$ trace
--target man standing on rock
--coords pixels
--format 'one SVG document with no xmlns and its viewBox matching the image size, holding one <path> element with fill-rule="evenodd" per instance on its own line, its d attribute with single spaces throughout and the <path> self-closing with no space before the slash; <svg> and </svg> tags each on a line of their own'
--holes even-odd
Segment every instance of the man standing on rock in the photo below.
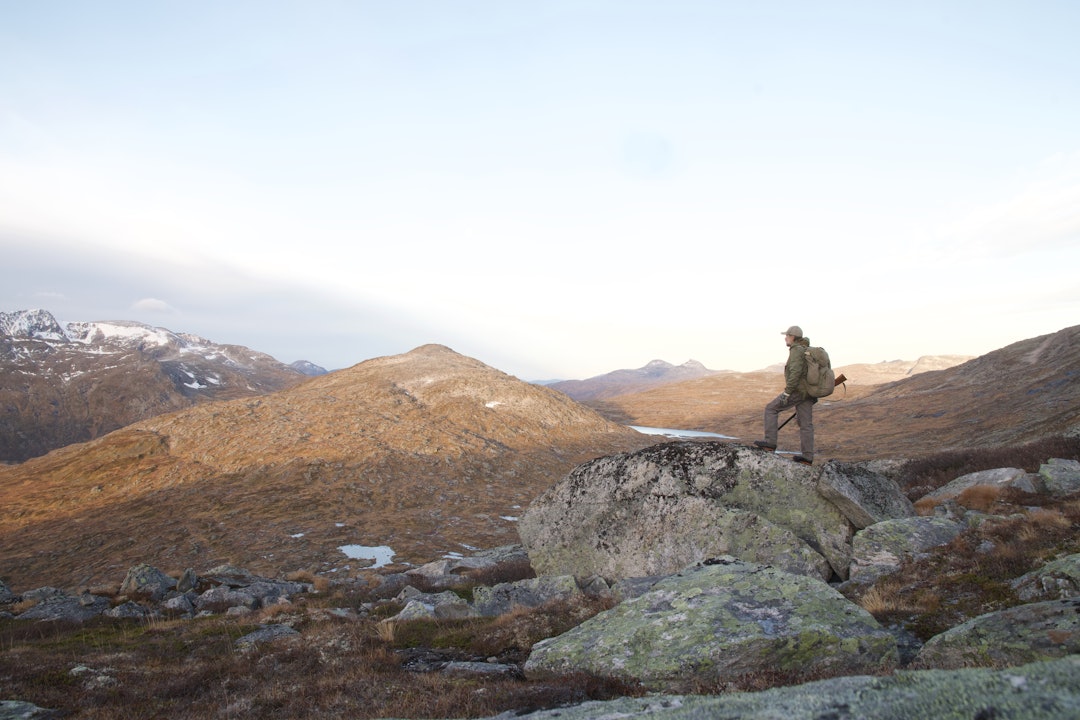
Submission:
<svg viewBox="0 0 1080 720">
<path fill-rule="evenodd" d="M 810 344 L 799 326 L 792 326 L 782 333 L 790 352 L 785 367 L 785 388 L 783 392 L 766 405 L 764 413 L 764 440 L 755 441 L 755 446 L 774 451 L 777 446 L 779 413 L 794 406 L 796 413 L 796 419 L 800 429 L 801 454 L 794 457 L 795 462 L 809 465 L 813 463 L 814 449 L 814 436 L 812 416 L 813 406 L 817 399 L 809 396 L 806 378 L 807 372 L 807 361 L 804 353 Z"/>
</svg>

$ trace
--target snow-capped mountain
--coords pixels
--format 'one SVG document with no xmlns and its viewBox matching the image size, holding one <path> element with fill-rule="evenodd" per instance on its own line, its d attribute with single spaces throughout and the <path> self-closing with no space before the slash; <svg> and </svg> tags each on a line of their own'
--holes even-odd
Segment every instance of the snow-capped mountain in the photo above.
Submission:
<svg viewBox="0 0 1080 720">
<path fill-rule="evenodd" d="M 129 321 L 87 322 L 58 322 L 49 311 L 38 309 L 0 313 L 0 444 L 0 460 L 22 460 L 73 442 L 88 440 L 132 422 L 205 401 L 267 394 L 296 384 L 325 370 L 305 362 L 298 368 L 283 363 L 266 354 L 241 346 L 215 343 L 199 336 Z"/>
</svg>

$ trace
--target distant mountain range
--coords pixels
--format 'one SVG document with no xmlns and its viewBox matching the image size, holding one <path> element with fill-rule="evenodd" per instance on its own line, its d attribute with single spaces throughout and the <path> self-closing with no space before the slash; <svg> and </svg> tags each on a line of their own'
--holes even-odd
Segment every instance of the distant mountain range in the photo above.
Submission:
<svg viewBox="0 0 1080 720">
<path fill-rule="evenodd" d="M 547 386 L 557 390 L 578 401 L 596 400 L 634 392 L 638 392 L 661 385 L 704 377 L 726 371 L 710 370 L 698 361 L 691 359 L 679 366 L 657 359 L 638 369 L 621 369 L 583 380 L 566 380 L 548 383 Z"/>
<path fill-rule="evenodd" d="M 0 312 L 0 461 L 20 461 L 72 443 L 89 440 L 134 422 L 201 402 L 261 395 L 289 387 L 326 370 L 303 361 L 288 366 L 266 354 L 236 345 L 218 344 L 201 337 L 129 321 L 60 323 L 47 310 Z"/>
</svg>

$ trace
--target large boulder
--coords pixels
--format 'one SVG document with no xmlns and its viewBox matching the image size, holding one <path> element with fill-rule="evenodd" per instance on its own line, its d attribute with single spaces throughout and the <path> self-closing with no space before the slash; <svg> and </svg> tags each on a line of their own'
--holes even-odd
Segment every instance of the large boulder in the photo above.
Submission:
<svg viewBox="0 0 1080 720">
<path fill-rule="evenodd" d="M 706 719 L 785 720 L 910 720 L 914 718 L 940 720 L 1057 720 L 1080 717 L 1080 655 L 1059 660 L 1042 662 L 1000 670 L 984 669 L 899 671 L 890 676 L 878 677 L 865 675 L 830 679 L 758 692 L 727 693 L 719 695 L 653 695 L 587 702 L 579 705 L 535 712 L 524 716 L 528 720 L 593 720 L 597 718 L 643 718 L 649 720 L 702 720 Z"/>
<path fill-rule="evenodd" d="M 1003 667 L 1037 661 L 1059 658 L 1080 652 L 1080 598 L 1026 604 L 982 615 L 931 638 L 920 651 L 914 662 L 916 667 L 949 669 L 974 666 Z M 1076 685 L 1080 689 L 1080 674 Z"/>
<path fill-rule="evenodd" d="M 761 671 L 828 672 L 843 674 L 873 673 L 889 669 L 897 663 L 896 640 L 865 611 L 820 580 L 726 557 L 663 579 L 639 597 L 625 601 L 557 637 L 536 643 L 523 671 L 535 680 L 582 672 L 637 683 L 654 690 L 684 691 L 700 683 L 723 682 Z"/>
<path fill-rule="evenodd" d="M 723 554 L 827 579 L 834 573 L 843 579 L 847 576 L 853 527 L 836 506 L 821 496 L 816 489 L 817 468 L 795 464 L 773 454 L 718 442 L 676 442 L 659 444 L 634 453 L 603 457 L 580 466 L 535 500 L 519 521 L 518 531 L 538 575 L 602 576 L 610 582 L 629 577 L 674 573 L 690 564 Z"/>
<path fill-rule="evenodd" d="M 823 467 L 817 482 L 818 492 L 825 498 L 832 502 L 858 530 L 884 520 L 911 517 L 916 514 L 914 507 L 895 481 L 873 470 L 868 464 L 844 463 L 837 461 L 829 461 Z"/>
</svg>

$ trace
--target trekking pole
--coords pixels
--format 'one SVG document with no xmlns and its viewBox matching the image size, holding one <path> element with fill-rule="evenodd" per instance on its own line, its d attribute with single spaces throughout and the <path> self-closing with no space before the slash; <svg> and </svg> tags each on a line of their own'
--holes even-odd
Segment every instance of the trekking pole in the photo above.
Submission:
<svg viewBox="0 0 1080 720">
<path fill-rule="evenodd" d="M 842 373 L 835 378 L 834 387 L 845 383 L 847 379 L 845 375 Z M 798 412 L 794 413 L 782 423 L 778 427 L 778 432 L 780 428 L 781 429 L 793 419 L 796 417 L 797 413 Z M 845 386 L 845 392 L 846 390 L 846 384 Z"/>
</svg>

